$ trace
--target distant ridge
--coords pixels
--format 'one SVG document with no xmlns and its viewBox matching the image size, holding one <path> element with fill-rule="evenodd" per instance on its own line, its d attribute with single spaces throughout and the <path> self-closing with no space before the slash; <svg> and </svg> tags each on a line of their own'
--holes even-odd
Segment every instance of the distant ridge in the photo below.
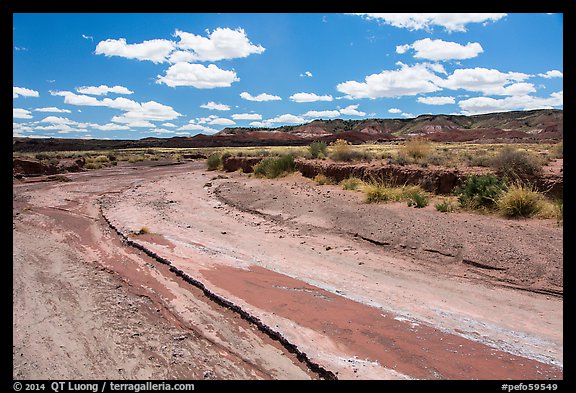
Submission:
<svg viewBox="0 0 576 393">
<path fill-rule="evenodd" d="M 373 119 L 351 120 L 334 119 L 328 120 L 316 120 L 300 125 L 271 128 L 260 128 L 242 127 L 226 128 L 214 135 L 198 135 L 190 137 L 159 138 L 149 137 L 138 140 L 108 140 L 52 138 L 43 139 L 37 138 L 13 137 L 13 152 L 24 152 L 80 150 L 102 150 L 124 148 L 185 147 L 254 146 L 290 145 L 305 145 L 316 140 L 330 142 L 340 138 L 356 144 L 370 142 L 374 143 L 401 140 L 418 136 L 441 142 L 551 142 L 563 139 L 563 110 L 549 109 L 503 112 L 467 116 L 463 115 L 423 115 L 409 119 Z"/>
</svg>

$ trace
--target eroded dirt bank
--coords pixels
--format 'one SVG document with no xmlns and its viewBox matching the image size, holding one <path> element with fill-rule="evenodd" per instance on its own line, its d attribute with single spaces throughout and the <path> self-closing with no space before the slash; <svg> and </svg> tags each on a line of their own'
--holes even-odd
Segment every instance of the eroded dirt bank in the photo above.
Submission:
<svg viewBox="0 0 576 393">
<path fill-rule="evenodd" d="M 71 352 L 89 353 L 84 363 L 61 360 L 51 370 L 66 373 L 76 366 L 89 375 L 97 358 L 110 359 L 105 346 L 117 348 L 127 339 L 138 340 L 130 351 L 149 349 L 156 359 L 175 360 L 168 343 L 192 345 L 171 368 L 156 367 L 152 360 L 125 350 L 107 362 L 109 375 L 118 379 L 118 364 L 130 359 L 140 367 L 127 373 L 136 378 L 163 372 L 159 378 L 190 377 L 243 378 L 304 378 L 317 377 L 283 347 L 232 313 L 205 299 L 202 293 L 170 272 L 169 268 L 134 248 L 122 244 L 103 216 L 125 237 L 170 262 L 172 267 L 200 281 L 211 291 L 228 300 L 297 347 L 302 353 L 340 378 L 353 379 L 561 379 L 563 375 L 562 296 L 562 230 L 549 221 L 509 221 L 463 214 L 446 215 L 427 209 L 411 209 L 403 205 L 372 206 L 362 204 L 357 193 L 328 186 L 321 187 L 297 174 L 277 181 L 255 179 L 235 173 L 217 177 L 217 173 L 205 171 L 203 161 L 170 167 L 133 169 L 123 167 L 69 176 L 74 181 L 62 184 L 15 184 L 14 189 L 15 371 L 32 378 L 34 367 L 26 368 L 34 349 L 59 352 L 63 348 L 32 337 L 45 331 L 67 332 L 65 319 L 76 319 L 77 307 L 67 307 L 60 290 L 53 296 L 36 297 L 37 291 L 47 291 L 57 279 L 63 288 L 78 282 L 93 301 L 81 311 L 102 324 L 111 340 L 98 340 L 97 330 L 78 322 L 72 341 Z M 104 295 L 112 290 L 83 279 L 74 269 L 107 278 L 130 284 L 119 287 L 129 297 L 144 293 L 152 303 L 149 320 L 143 310 L 135 311 L 134 319 L 109 318 L 99 314 L 98 290 Z M 70 267 L 58 270 L 44 281 L 38 277 L 41 264 L 55 265 L 55 261 L 66 261 Z M 46 319 L 28 310 L 41 308 L 51 299 L 53 306 Z M 47 250 L 34 252 L 32 236 L 43 238 Z M 180 340 L 181 334 L 166 335 L 171 328 L 196 333 Z M 64 243 L 70 248 L 70 257 L 60 255 Z M 140 320 L 143 330 L 133 330 Z M 119 307 L 125 303 L 110 297 Z M 123 328 L 128 333 L 109 333 Z"/>
</svg>

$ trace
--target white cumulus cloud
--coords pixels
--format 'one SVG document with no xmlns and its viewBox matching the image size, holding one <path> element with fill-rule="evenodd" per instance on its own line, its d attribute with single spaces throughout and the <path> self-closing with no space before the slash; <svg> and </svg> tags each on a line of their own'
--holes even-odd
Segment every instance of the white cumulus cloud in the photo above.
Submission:
<svg viewBox="0 0 576 393">
<path fill-rule="evenodd" d="M 505 73 L 495 69 L 490 69 L 477 67 L 470 69 L 457 69 L 444 80 L 437 82 L 440 86 L 454 90 L 461 89 L 476 92 L 480 92 L 486 95 L 524 95 L 535 91 L 533 84 L 522 82 L 532 76 L 527 74 L 515 72 L 509 72 Z"/>
<path fill-rule="evenodd" d="M 332 101 L 333 97 L 330 95 L 318 95 L 314 93 L 310 93 L 300 92 L 301 93 L 296 93 L 289 97 L 289 99 L 295 102 L 302 103 L 321 101 Z"/>
<path fill-rule="evenodd" d="M 477 56 L 484 51 L 482 47 L 478 42 L 470 43 L 469 41 L 466 45 L 462 45 L 455 42 L 444 41 L 440 39 L 433 40 L 429 38 L 427 38 L 416 41 L 412 44 L 402 45 L 396 47 L 396 52 L 401 54 L 411 49 L 415 50 L 414 58 L 425 59 L 434 61 L 453 60 L 459 60 L 472 58 Z"/>
<path fill-rule="evenodd" d="M 545 73 L 541 73 L 537 75 L 539 76 L 547 79 L 556 78 L 563 78 L 563 74 L 561 71 L 557 70 L 550 70 Z"/>
<path fill-rule="evenodd" d="M 240 97 L 246 100 L 251 101 L 255 101 L 259 102 L 268 101 L 281 100 L 282 98 L 278 96 L 265 93 L 257 94 L 259 95 L 254 96 L 247 92 L 242 92 L 241 94 L 240 92 Z"/>
<path fill-rule="evenodd" d="M 455 102 L 455 98 L 451 96 L 436 96 L 434 97 L 418 97 L 417 102 L 429 105 L 439 105 L 454 104 Z"/>
<path fill-rule="evenodd" d="M 163 83 L 171 87 L 182 86 L 190 86 L 201 89 L 208 89 L 220 87 L 229 87 L 232 83 L 240 80 L 234 71 L 223 70 L 213 64 L 206 66 L 200 64 L 180 63 L 176 63 L 169 67 L 165 76 L 158 75 L 157 83 Z"/>
<path fill-rule="evenodd" d="M 277 117 L 267 120 L 268 122 L 275 123 L 288 123 L 295 124 L 304 123 L 305 119 L 302 117 L 297 116 L 290 114 L 284 114 Z"/>
<path fill-rule="evenodd" d="M 231 117 L 235 120 L 260 120 L 262 119 L 262 115 L 254 113 L 244 113 L 240 114 L 233 114 Z"/>
<path fill-rule="evenodd" d="M 16 119 L 30 119 L 34 116 L 31 115 L 31 112 L 25 109 L 21 108 L 13 108 L 13 118 Z"/>
<path fill-rule="evenodd" d="M 24 97 L 39 97 L 39 92 L 34 90 L 21 87 L 17 87 L 13 86 L 13 98 Z"/>
<path fill-rule="evenodd" d="M 71 111 L 67 109 L 62 109 L 55 107 L 44 107 L 42 108 L 38 108 L 34 109 L 34 111 L 41 112 L 60 113 L 71 113 Z"/>
<path fill-rule="evenodd" d="M 211 101 L 206 104 L 201 105 L 200 107 L 203 108 L 211 110 L 226 111 L 230 110 L 230 106 L 224 104 L 216 103 Z"/>
<path fill-rule="evenodd" d="M 549 109 L 563 105 L 563 91 L 550 93 L 550 96 L 545 98 L 526 95 L 506 97 L 499 99 L 488 97 L 475 97 L 464 100 L 458 102 L 463 114 L 469 115 L 476 114 L 517 110 Z"/>
<path fill-rule="evenodd" d="M 343 93 L 347 94 L 346 98 L 354 99 L 359 98 L 367 98 L 396 97 L 426 93 L 430 93 L 440 90 L 439 82 L 443 79 L 434 73 L 443 70 L 443 68 L 435 66 L 425 63 L 421 63 L 411 66 L 400 63 L 400 69 L 394 70 L 385 70 L 378 74 L 367 75 L 364 82 L 348 81 L 341 83 L 336 86 L 337 90 Z"/>
<path fill-rule="evenodd" d="M 97 95 L 107 95 L 108 93 L 123 94 L 129 95 L 134 93 L 125 87 L 117 85 L 112 87 L 105 85 L 101 85 L 99 86 L 85 86 L 77 88 L 76 87 L 76 91 L 82 94 Z"/>
<path fill-rule="evenodd" d="M 340 115 L 340 111 L 336 110 L 331 110 L 317 111 L 311 110 L 313 111 L 309 111 L 302 115 L 302 116 L 306 117 L 325 118 L 332 118 L 337 117 Z"/>
<path fill-rule="evenodd" d="M 232 125 L 236 124 L 233 120 L 225 118 L 216 118 L 207 123 L 209 124 L 212 125 Z"/>
<path fill-rule="evenodd" d="M 340 113 L 344 115 L 359 116 L 364 116 L 367 114 L 366 113 L 362 111 L 358 111 L 357 108 L 360 106 L 358 105 L 351 105 L 344 108 L 340 109 Z"/>
<path fill-rule="evenodd" d="M 253 54 L 259 54 L 264 52 L 265 48 L 260 45 L 255 45 L 250 42 L 245 32 L 242 28 L 235 29 L 225 28 L 217 28 L 206 37 L 178 30 L 173 34 L 181 39 L 177 44 L 178 48 L 190 51 L 192 56 L 190 61 L 217 61 L 227 59 L 243 58 Z"/>
<path fill-rule="evenodd" d="M 429 30 L 434 26 L 440 26 L 449 32 L 462 32 L 466 31 L 466 25 L 473 23 L 480 23 L 495 22 L 507 15 L 504 13 L 355 13 L 354 15 L 362 16 L 367 19 L 371 19 L 400 28 L 405 28 L 411 30 Z"/>
<path fill-rule="evenodd" d="M 173 41 L 162 39 L 155 39 L 136 44 L 128 44 L 125 38 L 118 39 L 109 39 L 99 42 L 96 47 L 95 53 L 104 55 L 108 57 L 115 56 L 123 57 L 128 59 L 145 60 L 151 61 L 155 63 L 162 63 L 166 62 L 169 55 L 175 48 L 175 44 Z"/>
<path fill-rule="evenodd" d="M 401 113 L 403 111 L 397 108 L 391 108 L 387 111 L 390 113 L 397 114 L 397 113 Z"/>
</svg>

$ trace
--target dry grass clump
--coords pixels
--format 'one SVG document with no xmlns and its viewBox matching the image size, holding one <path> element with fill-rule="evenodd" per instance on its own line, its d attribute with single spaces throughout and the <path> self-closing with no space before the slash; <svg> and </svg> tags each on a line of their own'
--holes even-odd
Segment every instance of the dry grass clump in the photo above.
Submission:
<svg viewBox="0 0 576 393">
<path fill-rule="evenodd" d="M 329 158 L 335 161 L 345 161 L 347 162 L 357 160 L 367 160 L 371 158 L 370 154 L 364 150 L 355 150 L 351 143 L 342 139 L 338 139 L 331 143 L 330 146 Z"/>
<path fill-rule="evenodd" d="M 402 201 L 409 201 L 411 200 L 417 205 L 427 204 L 427 199 L 425 202 L 424 199 L 427 194 L 419 185 L 411 185 L 395 186 L 385 182 L 377 181 L 376 182 L 372 181 L 363 187 L 363 191 L 365 195 L 365 201 L 368 203 L 395 202 Z"/>
<path fill-rule="evenodd" d="M 365 183 L 360 179 L 355 177 L 350 177 L 348 178 L 343 180 L 339 183 L 343 188 L 345 190 L 357 190 L 361 188 Z"/>
<path fill-rule="evenodd" d="M 313 179 L 314 181 L 320 185 L 333 185 L 337 183 L 331 178 L 327 176 L 322 173 L 318 173 Z"/>
<path fill-rule="evenodd" d="M 413 160 L 417 160 L 422 159 L 426 157 L 431 153 L 432 149 L 432 145 L 430 141 L 422 138 L 414 138 L 405 142 L 400 152 L 413 159 Z"/>
<path fill-rule="evenodd" d="M 533 155 L 528 152 L 505 147 L 499 154 L 492 158 L 490 166 L 496 170 L 496 174 L 500 177 L 511 180 L 524 180 L 538 176 L 542 174 L 542 168 L 543 164 Z"/>
</svg>

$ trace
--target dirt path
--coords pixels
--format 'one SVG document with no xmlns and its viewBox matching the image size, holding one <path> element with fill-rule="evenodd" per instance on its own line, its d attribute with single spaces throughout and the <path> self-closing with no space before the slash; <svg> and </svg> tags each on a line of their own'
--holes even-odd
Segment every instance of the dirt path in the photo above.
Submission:
<svg viewBox="0 0 576 393">
<path fill-rule="evenodd" d="M 358 193 L 317 185 L 299 175 L 269 182 L 234 173 L 216 178 L 217 173 L 205 171 L 203 161 L 178 166 L 134 169 L 121 167 L 71 176 L 72 183 L 15 185 L 14 222 L 15 373 L 30 377 L 33 345 L 48 345 L 46 340 L 35 344 L 34 336 L 51 330 L 43 326 L 55 319 L 54 332 L 65 334 L 65 318 L 85 321 L 84 314 L 109 329 L 127 329 L 112 340 L 98 339 L 99 330 L 78 321 L 74 342 L 95 338 L 89 345 L 73 345 L 78 354 L 96 348 L 110 366 L 105 374 L 119 379 L 117 367 L 136 378 L 158 375 L 162 378 L 308 378 L 317 376 L 278 343 L 232 312 L 208 300 L 198 289 L 176 276 L 174 272 L 200 282 L 205 290 L 233 304 L 302 352 L 310 360 L 344 379 L 511 379 L 561 379 L 563 374 L 562 297 L 562 230 L 550 222 L 533 220 L 521 222 L 458 213 L 447 215 L 428 209 L 414 209 L 398 205 L 376 206 L 362 204 Z M 140 305 L 132 321 L 113 318 L 98 313 L 97 293 L 109 294 L 112 290 L 87 279 L 100 274 L 121 285 L 118 295 L 148 300 L 154 305 Z M 117 365 L 136 355 L 121 350 L 114 362 L 106 346 L 117 348 L 127 339 L 140 341 L 131 351 L 152 346 L 153 359 L 175 360 L 168 344 L 191 345 L 168 371 L 149 360 L 130 368 Z M 76 316 L 78 307 L 64 307 L 62 291 L 72 285 L 85 285 L 88 305 Z M 59 373 L 69 372 L 72 366 L 82 368 L 85 376 L 104 370 L 90 370 L 90 363 L 67 362 L 54 355 Z M 59 279 L 61 283 L 52 300 L 55 310 L 40 318 L 50 296 L 37 297 L 38 290 L 48 292 Z M 70 265 L 42 282 L 41 264 Z M 120 242 L 121 236 L 171 264 L 171 269 L 134 248 Z M 153 331 L 133 336 L 139 321 Z M 166 334 L 171 328 L 194 333 L 181 340 L 182 334 Z M 117 236 L 100 215 L 104 216 L 121 235 Z M 32 236 L 43 238 L 43 242 L 29 241 Z M 57 346 L 43 349 L 58 352 Z M 138 234 L 145 227 L 150 233 Z M 117 308 L 126 303 L 116 300 Z"/>
</svg>

